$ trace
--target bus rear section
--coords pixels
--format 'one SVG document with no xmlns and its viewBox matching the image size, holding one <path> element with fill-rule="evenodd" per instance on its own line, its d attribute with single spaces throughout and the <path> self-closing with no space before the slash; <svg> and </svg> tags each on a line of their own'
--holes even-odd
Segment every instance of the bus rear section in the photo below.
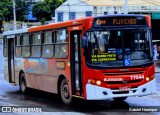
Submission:
<svg viewBox="0 0 160 115">
<path fill-rule="evenodd" d="M 86 88 L 86 100 L 101 100 L 114 98 L 116 100 L 124 100 L 130 96 L 142 96 L 151 94 L 156 93 L 156 87 L 154 74 L 155 74 L 153 58 L 152 43 L 151 27 L 150 20 L 148 16 L 136 15 L 110 15 L 112 16 L 95 17 L 93 20 L 92 27 L 85 32 L 86 34 L 82 40 L 84 44 L 85 63 L 85 67 L 83 68 L 84 76 L 86 80 L 85 82 Z"/>
</svg>

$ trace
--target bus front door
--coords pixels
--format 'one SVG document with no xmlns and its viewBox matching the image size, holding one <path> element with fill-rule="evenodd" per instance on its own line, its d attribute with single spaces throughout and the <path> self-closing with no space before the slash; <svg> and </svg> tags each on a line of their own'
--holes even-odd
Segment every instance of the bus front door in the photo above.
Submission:
<svg viewBox="0 0 160 115">
<path fill-rule="evenodd" d="M 83 92 L 82 91 L 82 69 L 81 54 L 81 43 L 82 31 L 80 30 L 76 31 L 71 31 L 70 34 L 71 47 L 70 49 L 71 69 L 72 85 L 72 93 L 73 95 L 82 96 Z"/>
<path fill-rule="evenodd" d="M 8 39 L 8 49 L 7 47 L 8 51 L 8 69 L 9 81 L 10 83 L 14 83 L 15 81 L 15 74 L 14 61 L 14 40 L 15 39 L 12 38 Z"/>
</svg>

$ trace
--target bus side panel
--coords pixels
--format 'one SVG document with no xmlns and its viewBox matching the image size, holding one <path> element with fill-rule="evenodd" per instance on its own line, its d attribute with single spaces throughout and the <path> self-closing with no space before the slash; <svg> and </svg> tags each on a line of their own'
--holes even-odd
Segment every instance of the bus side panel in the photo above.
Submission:
<svg viewBox="0 0 160 115">
<path fill-rule="evenodd" d="M 20 71 L 22 71 L 24 72 L 24 59 L 22 58 L 15 58 L 15 63 L 14 61 L 15 65 L 15 84 L 18 85 L 19 85 L 19 84 Z"/>
<path fill-rule="evenodd" d="M 57 95 L 58 92 L 57 87 L 58 77 L 56 76 L 48 76 L 42 75 L 42 77 L 41 75 L 42 81 L 40 85 L 41 85 L 40 90 L 47 91 L 47 92 L 56 93 Z"/>
<path fill-rule="evenodd" d="M 8 69 L 8 62 L 7 57 L 4 57 L 3 60 L 4 73 L 4 79 L 9 82 L 9 78 Z"/>
<path fill-rule="evenodd" d="M 53 93 L 57 93 L 57 85 L 58 77 L 56 77 L 45 75 L 40 75 L 25 73 L 26 78 L 27 82 L 27 87 L 30 87 L 31 88 L 40 90 Z"/>
<path fill-rule="evenodd" d="M 54 59 L 36 58 L 16 58 L 16 84 L 18 85 L 19 80 L 19 76 L 21 69 L 25 74 L 26 79 L 27 83 L 27 87 L 28 87 L 32 88 L 49 92 L 55 93 L 59 92 L 57 91 L 57 87 L 58 77 L 61 75 L 59 74 L 63 74 L 62 69 L 58 70 L 56 66 L 56 60 Z"/>
<path fill-rule="evenodd" d="M 20 71 L 15 71 L 15 85 L 19 85 L 19 77 Z M 15 70 L 16 70 L 16 69 L 15 68 Z"/>
<path fill-rule="evenodd" d="M 48 74 L 51 75 L 52 79 L 50 80 L 53 80 L 49 82 L 51 82 L 51 86 L 52 86 L 51 88 L 48 84 L 48 89 L 50 88 L 55 91 L 52 93 L 58 93 L 58 80 L 60 76 L 64 76 L 70 84 L 71 80 L 70 71 L 70 65 L 68 65 L 68 61 L 69 63 L 68 59 L 54 59 L 52 60 L 47 61 L 49 62 Z M 45 86 L 46 88 L 45 83 L 42 84 L 44 84 L 43 88 Z M 46 84 L 47 84 L 46 78 L 45 80 Z M 44 80 L 43 81 L 44 83 Z"/>
</svg>

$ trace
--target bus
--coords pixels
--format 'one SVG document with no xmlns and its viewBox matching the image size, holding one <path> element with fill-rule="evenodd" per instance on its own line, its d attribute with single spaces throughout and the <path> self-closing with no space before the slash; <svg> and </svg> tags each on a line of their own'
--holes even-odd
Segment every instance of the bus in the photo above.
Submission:
<svg viewBox="0 0 160 115">
<path fill-rule="evenodd" d="M 81 98 L 87 100 L 100 100 L 113 99 L 116 101 L 124 101 L 127 97 L 134 96 L 142 96 L 156 93 L 155 72 L 153 57 L 152 32 L 151 31 L 151 21 L 149 15 L 142 15 L 124 14 L 118 15 L 107 15 L 103 16 L 89 17 L 44 25 L 24 29 L 9 31 L 3 33 L 3 44 L 4 66 L 4 77 L 11 85 L 20 85 L 20 91 L 25 94 L 29 91 L 30 88 L 50 92 L 55 94 L 59 94 L 62 100 L 66 104 L 70 104 L 74 97 Z"/>
</svg>

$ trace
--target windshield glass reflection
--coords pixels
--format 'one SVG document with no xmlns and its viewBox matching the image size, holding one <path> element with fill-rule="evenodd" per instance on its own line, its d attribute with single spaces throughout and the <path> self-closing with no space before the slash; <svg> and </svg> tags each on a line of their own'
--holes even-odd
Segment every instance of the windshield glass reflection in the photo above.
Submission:
<svg viewBox="0 0 160 115">
<path fill-rule="evenodd" d="M 89 64 L 101 66 L 110 67 L 131 66 L 142 65 L 152 61 L 152 55 L 153 55 L 151 46 L 151 31 L 149 30 L 144 30 L 138 29 L 140 30 L 120 30 L 100 31 L 93 31 L 87 32 L 88 42 L 87 49 L 87 53 L 86 58 L 87 56 L 87 61 Z"/>
</svg>

